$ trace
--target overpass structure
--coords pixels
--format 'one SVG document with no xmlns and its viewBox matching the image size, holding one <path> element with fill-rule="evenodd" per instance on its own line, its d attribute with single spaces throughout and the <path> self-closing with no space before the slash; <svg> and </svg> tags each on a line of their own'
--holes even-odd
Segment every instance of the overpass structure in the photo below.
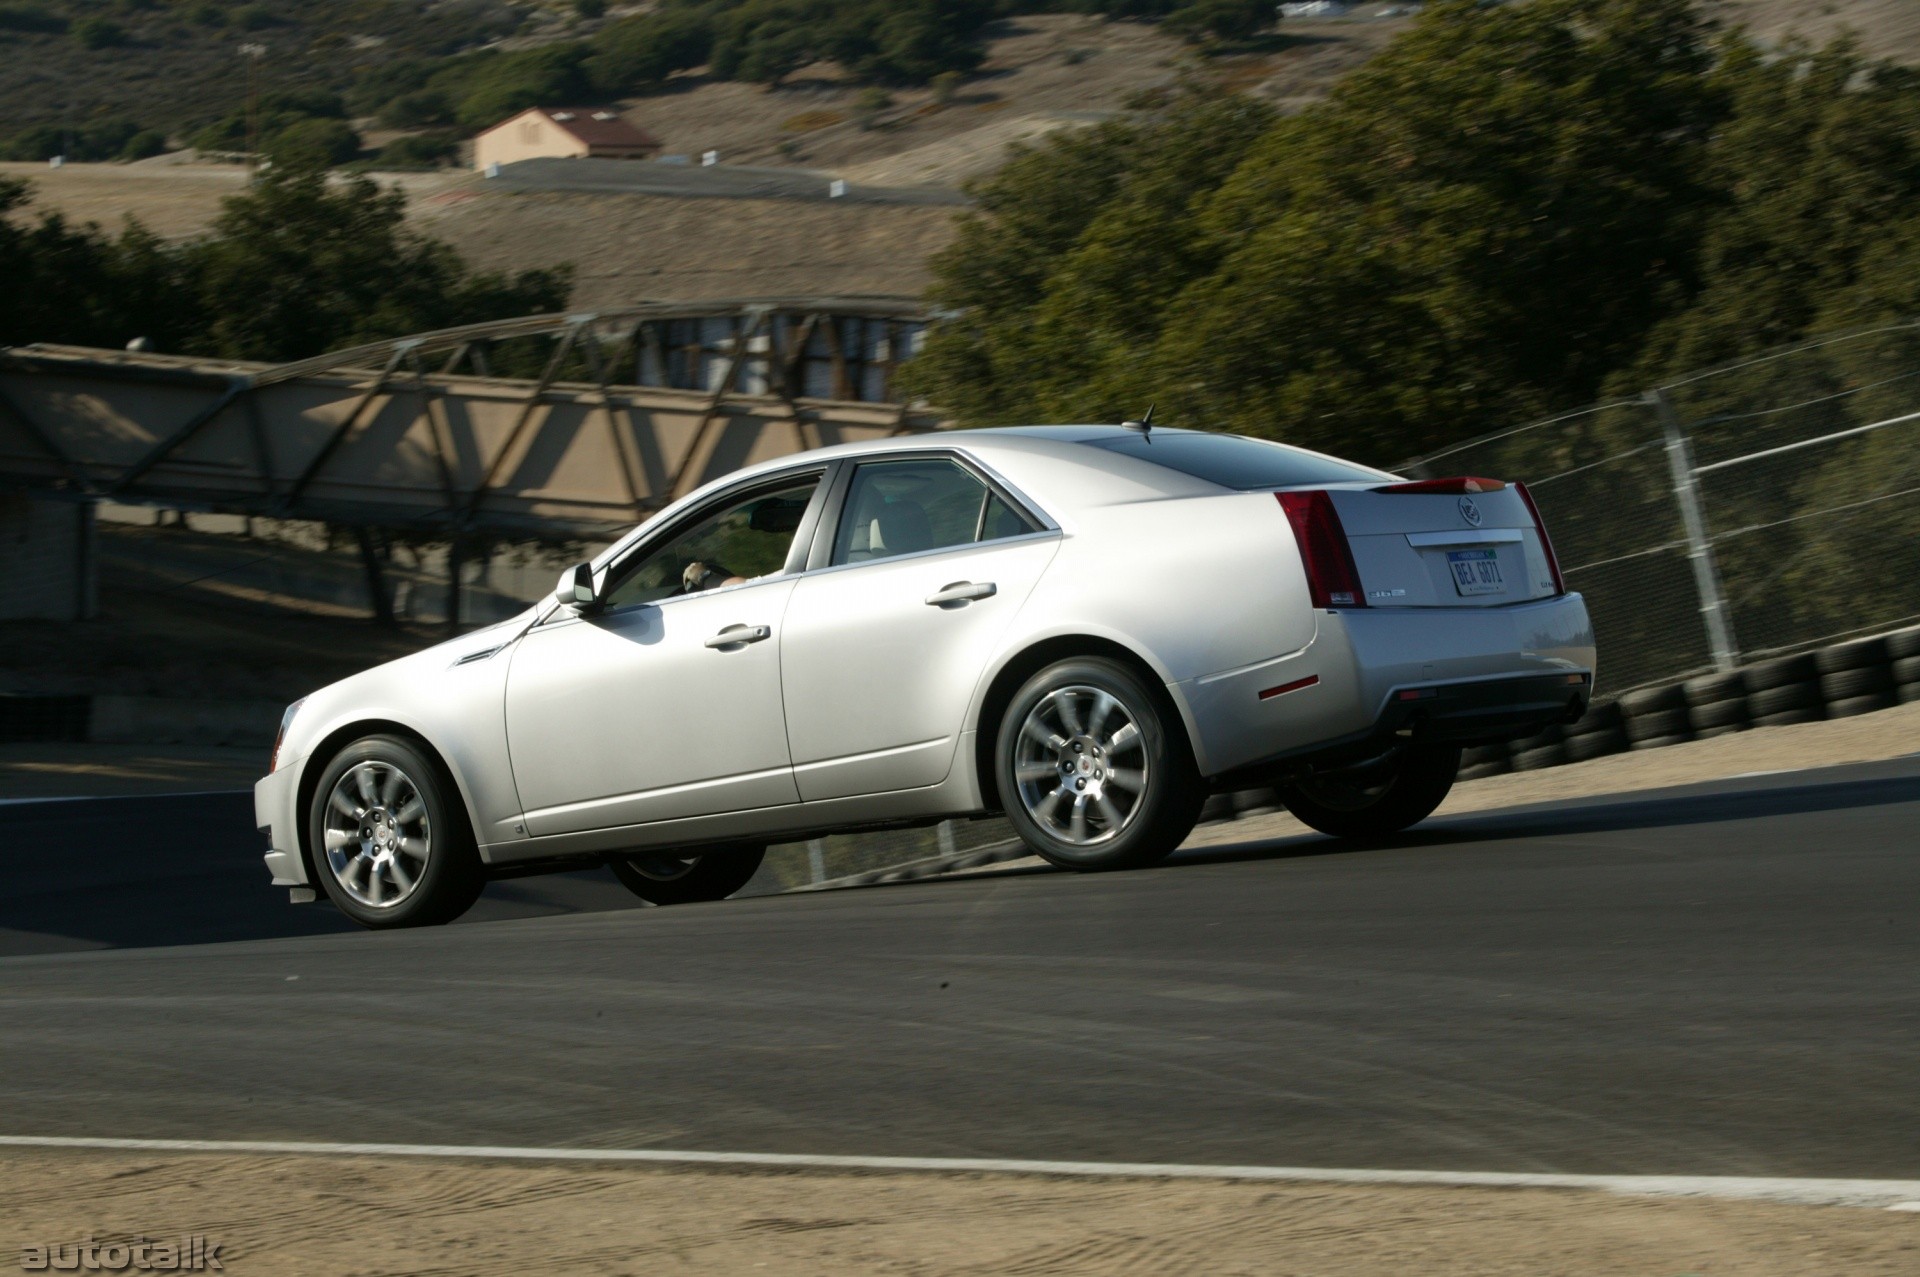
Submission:
<svg viewBox="0 0 1920 1277">
<path fill-rule="evenodd" d="M 0 533 L 29 548 L 57 592 L 70 577 L 81 593 L 53 608 L 0 595 L 0 615 L 88 614 L 85 513 L 100 500 L 423 532 L 459 546 L 474 536 L 606 538 L 717 476 L 755 462 L 827 444 L 938 428 L 939 413 L 899 402 L 892 374 L 913 351 L 929 317 L 915 301 L 865 297 L 749 300 L 699 305 L 659 303 L 588 313 L 542 315 L 418 334 L 279 365 L 42 345 L 0 349 L 0 488 L 12 491 L 12 511 L 0 510 Z M 75 513 L 77 532 L 58 513 L 58 501 Z"/>
<path fill-rule="evenodd" d="M 769 299 L 698 306 L 658 304 L 585 314 L 545 315 L 430 332 L 274 366 L 45 345 L 0 349 L 0 483 L 70 496 L 362 525 L 530 535 L 600 535 L 630 524 L 707 480 L 750 463 L 825 444 L 936 428 L 940 416 L 893 400 L 892 375 L 928 319 L 916 303 L 891 299 Z M 508 355 L 534 377 L 497 376 Z"/>
</svg>

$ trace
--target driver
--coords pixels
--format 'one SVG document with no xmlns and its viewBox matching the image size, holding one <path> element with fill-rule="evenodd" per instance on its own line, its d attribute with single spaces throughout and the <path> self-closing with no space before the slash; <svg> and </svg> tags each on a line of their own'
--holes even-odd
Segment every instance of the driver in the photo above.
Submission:
<svg viewBox="0 0 1920 1277">
<path fill-rule="evenodd" d="M 687 565 L 682 574 L 682 594 L 692 594 L 719 587 L 745 583 L 746 578 L 733 573 L 721 564 L 696 560 Z"/>
</svg>

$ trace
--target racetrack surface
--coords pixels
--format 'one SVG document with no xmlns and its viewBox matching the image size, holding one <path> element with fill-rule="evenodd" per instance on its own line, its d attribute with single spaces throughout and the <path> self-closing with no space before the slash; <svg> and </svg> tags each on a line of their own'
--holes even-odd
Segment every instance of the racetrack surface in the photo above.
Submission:
<svg viewBox="0 0 1920 1277">
<path fill-rule="evenodd" d="M 419 932 L 307 934 L 193 946 L 155 923 L 137 948 L 0 958 L 0 1106 L 11 1134 L 336 1140 L 1632 1174 L 1920 1178 L 1920 1095 L 1912 1073 L 1920 1038 L 1920 760 L 1912 759 L 1443 819 L 1385 847 L 1354 850 L 1315 837 L 1205 850 L 1148 871 L 1092 877 L 1035 871 L 672 908 L 521 918 Z M 112 834 L 102 825 L 63 841 L 58 822 L 92 819 L 110 803 L 0 809 L 0 926 L 31 931 L 15 868 Z M 327 911 L 276 904 L 297 929 L 337 922 Z M 203 843 L 227 836 L 210 800 L 209 804 Z"/>
</svg>

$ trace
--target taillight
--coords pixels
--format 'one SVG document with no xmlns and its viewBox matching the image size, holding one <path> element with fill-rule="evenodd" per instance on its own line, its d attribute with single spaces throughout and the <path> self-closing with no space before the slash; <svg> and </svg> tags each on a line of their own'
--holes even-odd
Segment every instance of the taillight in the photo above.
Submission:
<svg viewBox="0 0 1920 1277">
<path fill-rule="evenodd" d="M 1307 577 L 1314 608 L 1366 607 L 1348 541 L 1329 494 L 1323 490 L 1275 493 L 1292 527 Z"/>
<path fill-rule="evenodd" d="M 1450 495 L 1466 495 L 1502 491 L 1507 485 L 1502 481 L 1477 476 L 1458 476 L 1399 483 L 1376 488 L 1371 490 L 1380 493 Z"/>
<path fill-rule="evenodd" d="M 1517 483 L 1513 486 L 1529 511 L 1550 571 L 1556 594 L 1565 594 L 1567 591 L 1555 551 L 1536 504 L 1524 483 Z"/>
</svg>

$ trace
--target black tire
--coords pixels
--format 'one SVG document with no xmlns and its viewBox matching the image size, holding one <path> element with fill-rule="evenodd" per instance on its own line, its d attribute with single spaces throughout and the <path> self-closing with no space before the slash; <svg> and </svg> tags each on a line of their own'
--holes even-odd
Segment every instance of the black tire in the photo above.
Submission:
<svg viewBox="0 0 1920 1277">
<path fill-rule="evenodd" d="M 1058 866 L 1084 872 L 1141 867 L 1164 859 L 1186 839 L 1196 824 L 1207 794 L 1182 723 L 1165 693 L 1118 661 L 1092 656 L 1063 659 L 1034 674 L 1013 696 L 996 730 L 993 770 L 1001 805 L 1016 833 L 1038 855 Z M 1031 719 L 1046 728 L 1048 744 L 1022 732 Z M 1112 700 L 1098 724 L 1090 721 L 1101 696 Z M 1052 773 L 1036 780 L 1032 770 L 1042 766 L 1061 769 L 1057 783 Z M 1111 726 L 1116 709 L 1134 732 Z M 1123 773 L 1140 786 L 1130 792 L 1118 782 Z M 1077 719 L 1082 730 L 1067 733 L 1073 726 L 1063 715 Z M 1024 789 L 1017 772 L 1023 768 L 1029 775 Z"/>
<path fill-rule="evenodd" d="M 1411 745 L 1372 769 L 1350 769 L 1287 782 L 1279 789 L 1290 811 L 1305 824 L 1331 836 L 1356 840 L 1376 839 L 1397 833 L 1426 818 L 1440 805 L 1453 785 L 1460 768 L 1461 750 L 1457 745 Z"/>
<path fill-rule="evenodd" d="M 1920 657 L 1920 626 L 1897 631 L 1886 636 L 1886 640 L 1890 659 L 1897 662 L 1912 660 Z"/>
<path fill-rule="evenodd" d="M 1818 685 L 1811 682 L 1774 687 L 1756 691 L 1749 697 L 1749 709 L 1756 725 L 1762 717 L 1772 717 L 1783 713 L 1811 710 L 1816 718 L 1822 716 L 1822 702 Z"/>
<path fill-rule="evenodd" d="M 376 735 L 358 739 L 338 752 L 322 772 L 308 809 L 308 835 L 315 880 L 342 913 L 367 928 L 382 929 L 444 924 L 463 914 L 477 899 L 486 881 L 464 803 L 444 766 L 415 743 L 395 736 Z M 369 776 L 374 798 L 355 816 L 333 803 L 336 787 L 345 783 L 349 792 L 358 793 L 360 776 Z M 405 849 L 407 829 L 424 830 L 425 859 Z M 378 903 L 374 899 L 405 877 L 412 883 L 393 903 Z M 350 839 L 363 830 L 373 830 L 372 836 L 329 846 L 328 829 L 351 824 L 333 831 Z M 388 778 L 397 772 L 405 781 L 388 792 Z M 420 817 L 407 818 L 417 797 Z M 365 799 L 346 799 L 357 805 Z"/>
<path fill-rule="evenodd" d="M 1747 699 L 1742 696 L 1736 699 L 1692 706 L 1690 713 L 1691 725 L 1696 735 L 1723 734 L 1729 731 L 1744 729 L 1749 724 L 1750 716 Z"/>
<path fill-rule="evenodd" d="M 1568 762 L 1580 762 L 1628 751 L 1630 746 L 1623 729 L 1585 733 L 1569 737 L 1565 744 Z"/>
<path fill-rule="evenodd" d="M 765 856 L 765 846 L 716 848 L 683 856 L 670 851 L 651 851 L 609 857 L 608 864 L 622 884 L 639 897 L 657 906 L 723 900 L 743 888 L 758 870 Z"/>
<path fill-rule="evenodd" d="M 1687 699 L 1683 685 L 1671 684 L 1657 687 L 1636 689 L 1625 694 L 1617 701 L 1629 725 L 1636 718 L 1652 714 L 1686 709 Z"/>
<path fill-rule="evenodd" d="M 1761 728 L 1823 721 L 1825 717 L 1824 710 L 1817 708 L 1798 708 L 1765 715 L 1756 715 L 1753 721 L 1754 728 Z"/>
<path fill-rule="evenodd" d="M 1643 750 L 1660 748 L 1690 742 L 1696 738 L 1690 733 L 1686 735 L 1674 735 L 1647 737 L 1634 742 L 1632 746 L 1633 750 Z"/>
<path fill-rule="evenodd" d="M 1460 773 L 1458 779 L 1474 779 L 1511 772 L 1514 768 L 1509 742 L 1497 742 L 1490 744 L 1468 747 L 1463 753 Z"/>
<path fill-rule="evenodd" d="M 1512 762 L 1513 770 L 1519 772 L 1541 770 L 1562 765 L 1569 761 L 1570 756 L 1567 744 L 1563 742 L 1519 751 L 1514 754 Z"/>
<path fill-rule="evenodd" d="M 1891 659 L 1886 639 L 1882 636 L 1856 640 L 1819 650 L 1814 655 L 1816 665 L 1822 675 L 1830 676 L 1842 672 L 1886 667 Z"/>
<path fill-rule="evenodd" d="M 1683 703 L 1677 708 L 1668 708 L 1628 716 L 1627 721 L 1627 735 L 1635 748 L 1645 747 L 1649 742 L 1657 740 L 1666 744 L 1675 739 L 1685 740 L 1691 736 L 1690 712 Z"/>
<path fill-rule="evenodd" d="M 1902 684 L 1898 690 L 1898 699 L 1901 704 L 1914 703 L 1920 703 L 1920 682 Z"/>
<path fill-rule="evenodd" d="M 1696 709 L 1708 706 L 1743 700 L 1748 690 L 1743 671 L 1737 670 L 1731 672 L 1700 676 L 1682 683 L 1687 705 Z"/>
<path fill-rule="evenodd" d="M 1812 654 L 1804 654 L 1772 659 L 1747 667 L 1745 671 L 1747 686 L 1755 694 L 1768 690 L 1816 682 L 1820 671 Z"/>
<path fill-rule="evenodd" d="M 1899 703 L 1895 690 L 1890 687 L 1875 693 L 1831 701 L 1826 705 L 1826 718 L 1837 719 L 1875 712 L 1893 707 Z"/>
<path fill-rule="evenodd" d="M 1822 698 L 1829 703 L 1870 696 L 1892 693 L 1895 686 L 1892 670 L 1888 665 L 1852 668 L 1823 675 L 1819 684 Z"/>
<path fill-rule="evenodd" d="M 1892 666 L 1895 683 L 1900 686 L 1920 684 L 1920 656 L 1900 658 Z"/>
</svg>

